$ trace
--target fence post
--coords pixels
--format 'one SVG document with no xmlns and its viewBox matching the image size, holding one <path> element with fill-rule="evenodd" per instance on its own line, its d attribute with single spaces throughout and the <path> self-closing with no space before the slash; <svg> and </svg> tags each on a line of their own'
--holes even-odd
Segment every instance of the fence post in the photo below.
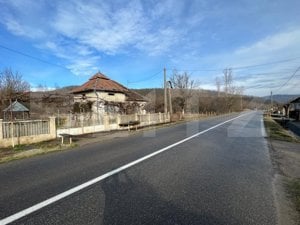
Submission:
<svg viewBox="0 0 300 225">
<path fill-rule="evenodd" d="M 116 121 L 118 126 L 116 127 L 120 128 L 119 124 L 121 123 L 121 115 L 119 114 L 117 114 Z"/>
<path fill-rule="evenodd" d="M 110 128 L 109 119 L 109 115 L 104 115 L 103 118 L 104 122 L 103 120 L 104 126 L 105 131 L 111 130 L 108 128 Z"/>
<path fill-rule="evenodd" d="M 4 139 L 3 138 L 3 119 L 0 119 L 0 140 Z"/>
<path fill-rule="evenodd" d="M 84 115 L 82 114 L 80 114 L 80 123 L 82 131 L 82 134 L 84 134 Z"/>
<path fill-rule="evenodd" d="M 151 115 L 152 114 L 148 113 L 148 125 L 152 124 L 151 123 Z"/>
<path fill-rule="evenodd" d="M 56 125 L 55 121 L 56 117 L 49 117 L 49 129 L 51 137 L 51 138 L 55 138 L 57 137 L 56 134 L 57 136 L 56 132 L 57 134 L 56 129 Z"/>
</svg>

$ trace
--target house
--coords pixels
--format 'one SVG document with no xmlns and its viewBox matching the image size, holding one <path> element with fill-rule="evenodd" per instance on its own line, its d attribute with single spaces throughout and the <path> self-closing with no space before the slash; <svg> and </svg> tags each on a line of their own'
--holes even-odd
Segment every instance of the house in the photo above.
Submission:
<svg viewBox="0 0 300 225">
<path fill-rule="evenodd" d="M 90 78 L 87 82 L 76 88 L 72 92 L 74 96 L 74 104 L 86 111 L 89 107 L 92 112 L 99 113 L 117 113 L 121 114 L 142 113 L 143 109 L 147 102 L 145 98 L 139 94 L 127 88 L 121 84 L 117 82 L 110 79 L 102 73 L 98 72 Z"/>
<path fill-rule="evenodd" d="M 15 101 L 5 109 L 3 110 L 4 116 L 4 120 L 8 120 L 25 119 L 29 119 L 30 115 L 29 113 L 29 109 L 22 104 L 16 100 L 17 101 Z"/>
<path fill-rule="evenodd" d="M 288 111 L 289 117 L 297 120 L 300 120 L 300 97 L 299 97 L 295 99 L 289 103 Z"/>
</svg>

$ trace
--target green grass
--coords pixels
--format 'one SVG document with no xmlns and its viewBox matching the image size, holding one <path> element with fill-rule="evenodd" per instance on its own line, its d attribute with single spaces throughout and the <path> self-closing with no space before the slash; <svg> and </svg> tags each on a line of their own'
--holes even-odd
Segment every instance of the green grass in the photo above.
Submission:
<svg viewBox="0 0 300 225">
<path fill-rule="evenodd" d="M 59 139 L 55 140 L 45 141 L 43 142 L 25 145 L 17 145 L 13 148 L 11 148 L 13 147 L 0 149 L 0 163 L 7 162 L 18 159 L 26 158 L 38 155 L 46 154 L 51 153 L 57 151 L 73 148 L 78 146 L 78 144 L 77 143 L 73 143 L 70 145 L 66 145 L 62 146 Z M 29 150 L 33 150 L 34 151 L 29 151 Z"/>
<path fill-rule="evenodd" d="M 24 145 L 14 145 L 16 146 L 12 149 L 15 151 L 23 151 L 24 149 Z"/>
<path fill-rule="evenodd" d="M 290 135 L 281 125 L 276 122 L 271 118 L 267 117 L 265 117 L 264 120 L 265 127 L 269 137 L 272 139 L 277 140 L 291 142 L 298 142 L 300 141 L 296 138 Z"/>
<path fill-rule="evenodd" d="M 291 198 L 295 205 L 297 211 L 300 213 L 300 179 L 294 179 L 292 180 L 287 182 L 287 189 L 289 197 Z"/>
</svg>

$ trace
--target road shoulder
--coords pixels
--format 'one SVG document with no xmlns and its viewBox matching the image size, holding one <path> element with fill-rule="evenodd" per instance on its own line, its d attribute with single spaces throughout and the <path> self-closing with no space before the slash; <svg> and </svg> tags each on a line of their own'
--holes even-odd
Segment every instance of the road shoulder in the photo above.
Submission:
<svg viewBox="0 0 300 225">
<path fill-rule="evenodd" d="M 269 124 L 275 122 L 269 118 L 265 118 L 265 123 L 268 136 L 267 139 L 269 143 L 270 154 L 275 174 L 274 175 L 274 193 L 276 200 L 278 215 L 279 225 L 300 225 L 300 215 L 299 208 L 297 212 L 297 203 L 299 196 L 291 191 L 294 187 L 294 184 L 299 183 L 300 177 L 300 143 L 298 139 L 287 131 L 282 128 L 276 124 Z M 279 132 L 282 135 L 277 136 Z"/>
</svg>

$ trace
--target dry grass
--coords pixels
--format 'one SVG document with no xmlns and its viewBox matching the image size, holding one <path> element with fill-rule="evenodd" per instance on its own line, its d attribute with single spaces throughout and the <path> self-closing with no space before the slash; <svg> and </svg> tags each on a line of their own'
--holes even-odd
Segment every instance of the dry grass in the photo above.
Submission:
<svg viewBox="0 0 300 225">
<path fill-rule="evenodd" d="M 0 163 L 8 162 L 13 160 L 31 157 L 34 156 L 48 153 L 52 152 L 66 149 L 70 148 L 75 147 L 78 145 L 76 144 L 68 145 L 64 145 L 62 146 L 59 139 L 54 139 L 56 140 L 47 141 L 33 144 L 25 145 L 17 145 L 13 148 L 1 148 L 0 151 Z"/>
<path fill-rule="evenodd" d="M 300 179 L 293 179 L 293 180 L 288 182 L 286 186 L 287 186 L 288 193 L 290 197 L 294 203 L 297 211 L 300 213 Z"/>
<path fill-rule="evenodd" d="M 265 117 L 264 120 L 265 127 L 268 134 L 268 137 L 272 139 L 277 140 L 291 142 L 299 142 L 299 140 L 295 137 L 293 136 L 279 124 L 269 117 Z"/>
</svg>

